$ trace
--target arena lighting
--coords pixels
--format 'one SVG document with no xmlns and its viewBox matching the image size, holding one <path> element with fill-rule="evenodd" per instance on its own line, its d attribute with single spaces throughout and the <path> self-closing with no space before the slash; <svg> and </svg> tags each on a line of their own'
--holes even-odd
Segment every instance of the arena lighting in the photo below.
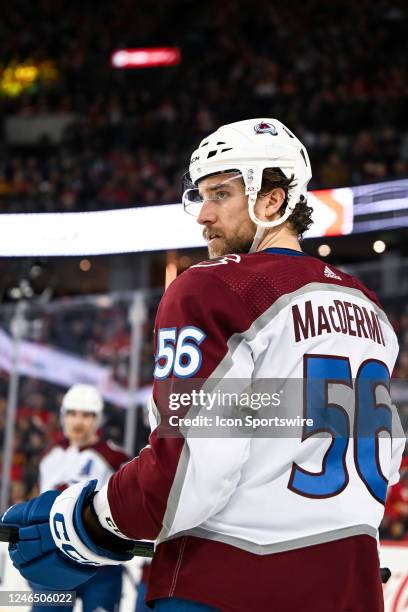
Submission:
<svg viewBox="0 0 408 612">
<path fill-rule="evenodd" d="M 91 262 L 87 259 L 82 259 L 79 264 L 79 268 L 84 272 L 88 272 L 91 268 Z"/>
<path fill-rule="evenodd" d="M 160 47 L 156 48 L 123 49 L 114 51 L 111 55 L 111 64 L 114 68 L 121 69 L 128 69 L 165 66 L 174 66 L 179 64 L 181 60 L 181 53 L 179 48 L 173 47 Z"/>
<path fill-rule="evenodd" d="M 192 216 L 184 213 L 181 204 L 155 206 L 136 206 L 132 208 L 106 211 L 67 213 L 0 214 L 0 257 L 84 256 L 185 249 L 205 246 L 201 228 Z M 308 202 L 313 208 L 314 225 L 305 233 L 305 238 L 314 238 L 372 231 L 376 229 L 389 230 L 408 226 L 408 179 L 355 187 L 308 192 Z"/>
<path fill-rule="evenodd" d="M 380 240 L 376 240 L 373 244 L 373 249 L 376 253 L 380 254 L 384 252 L 386 249 L 386 244 L 384 241 Z"/>
<path fill-rule="evenodd" d="M 327 244 L 323 244 L 318 247 L 318 252 L 319 256 L 323 257 L 327 257 L 331 252 L 331 247 Z"/>
</svg>

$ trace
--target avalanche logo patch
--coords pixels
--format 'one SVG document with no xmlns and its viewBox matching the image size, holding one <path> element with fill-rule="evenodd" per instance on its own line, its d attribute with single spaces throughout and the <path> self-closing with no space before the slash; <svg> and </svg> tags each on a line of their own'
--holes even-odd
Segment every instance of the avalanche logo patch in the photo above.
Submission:
<svg viewBox="0 0 408 612">
<path fill-rule="evenodd" d="M 198 264 L 191 266 L 191 268 L 204 267 L 210 267 L 214 266 L 225 265 L 230 262 L 239 263 L 241 259 L 240 255 L 234 254 L 230 254 L 232 255 L 228 255 L 201 262 Z"/>
<path fill-rule="evenodd" d="M 82 468 L 81 473 L 80 471 L 80 476 L 90 476 L 93 460 L 91 457 L 87 462 Z"/>
<path fill-rule="evenodd" d="M 269 133 L 274 136 L 278 135 L 277 129 L 276 129 L 274 125 L 266 122 L 262 122 L 254 126 L 254 130 L 256 134 L 262 134 Z"/>
</svg>

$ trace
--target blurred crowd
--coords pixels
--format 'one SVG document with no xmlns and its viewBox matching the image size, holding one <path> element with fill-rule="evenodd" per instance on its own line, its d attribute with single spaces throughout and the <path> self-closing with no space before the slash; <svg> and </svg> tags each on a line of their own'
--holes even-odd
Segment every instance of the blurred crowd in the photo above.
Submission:
<svg viewBox="0 0 408 612">
<path fill-rule="evenodd" d="M 49 345 L 111 368 L 114 379 L 126 387 L 128 380 L 129 354 L 131 341 L 128 317 L 130 301 L 126 299 L 118 300 L 109 305 L 105 303 L 103 307 L 97 300 L 88 302 L 75 300 L 71 304 L 67 298 L 57 307 L 48 306 L 42 314 L 34 309 L 30 312 L 27 339 L 45 345 Z M 15 503 L 36 495 L 39 463 L 45 451 L 62 438 L 59 414 L 64 388 L 43 380 L 37 380 L 25 376 L 20 378 L 16 433 L 14 437 L 14 447 L 10 501 Z M 400 482 L 389 490 L 385 516 L 381 530 L 381 537 L 408 541 L 408 455 L 404 460 Z M 402 314 L 403 306 L 394 304 L 387 309 L 400 341 L 402 349 L 393 374 L 394 382 L 406 381 L 408 377 L 408 310 Z M 152 335 L 153 319 L 159 296 L 153 296 L 148 302 L 149 317 L 144 325 L 139 386 L 151 384 L 153 365 L 153 346 Z M 102 434 L 119 444 L 123 444 L 125 409 L 106 403 Z M 8 374 L 0 370 L 0 448 L 3 448 L 8 380 Z M 146 443 L 149 431 L 145 405 L 139 408 L 135 455 Z M 398 406 L 404 427 L 408 432 L 408 403 L 400 402 Z M 0 326 L 8 330 L 8 322 L 2 317 Z"/>
<path fill-rule="evenodd" d="M 287 123 L 308 146 L 314 171 L 311 188 L 345 186 L 408 176 L 407 53 L 408 6 L 404 0 L 352 3 L 348 0 L 258 1 L 255 6 L 246 0 L 200 3 L 191 1 L 163 0 L 152 10 L 149 0 L 100 1 L 96 12 L 93 5 L 64 0 L 41 0 L 34 4 L 20 0 L 4 6 L 0 28 L 0 57 L 4 64 L 18 58 L 53 59 L 61 77 L 50 89 L 41 88 L 15 98 L 0 98 L 1 116 L 41 117 L 69 114 L 73 116 L 58 145 L 43 137 L 34 147 L 12 146 L 3 139 L 0 148 L 0 211 L 31 212 L 91 210 L 180 201 L 180 178 L 187 168 L 190 153 L 202 138 L 223 123 L 259 116 L 276 117 Z M 118 47 L 180 46 L 183 60 L 178 67 L 120 71 L 109 66 L 110 53 Z"/>
<path fill-rule="evenodd" d="M 66 299 L 42 308 L 35 306 L 26 313 L 27 324 L 25 339 L 43 346 L 48 346 L 110 369 L 112 380 L 127 389 L 128 382 L 131 335 L 129 316 L 131 305 L 131 296 L 125 295 L 121 298 L 101 301 L 97 299 Z M 38 467 L 44 452 L 63 438 L 60 420 L 60 407 L 66 388 L 56 384 L 26 376 L 21 376 L 19 382 L 16 430 L 13 441 L 13 458 L 11 480 L 10 502 L 14 503 L 37 494 Z M 143 387 L 151 384 L 154 357 L 152 332 L 154 317 L 159 297 L 152 294 L 147 303 L 148 317 L 142 329 L 143 339 L 141 350 L 138 386 Z M 125 408 L 105 402 L 104 416 L 101 434 L 122 446 L 124 438 Z M 4 438 L 9 374 L 0 368 L 0 449 L 4 449 Z M 134 451 L 135 455 L 146 443 L 149 432 L 146 405 L 139 405 L 137 431 Z M 0 327 L 10 334 L 11 308 L 3 307 L 0 316 Z M 2 458 L 0 454 L 0 474 Z"/>
</svg>

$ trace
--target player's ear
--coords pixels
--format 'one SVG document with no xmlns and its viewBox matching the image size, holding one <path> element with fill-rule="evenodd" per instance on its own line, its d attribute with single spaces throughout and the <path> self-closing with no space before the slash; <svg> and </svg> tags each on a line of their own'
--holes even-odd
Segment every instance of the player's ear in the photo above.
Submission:
<svg viewBox="0 0 408 612">
<path fill-rule="evenodd" d="M 273 219 L 276 214 L 279 210 L 283 203 L 285 199 L 285 192 L 281 187 L 276 187 L 270 191 L 267 195 L 265 199 L 265 205 L 264 214 L 267 220 Z"/>
</svg>

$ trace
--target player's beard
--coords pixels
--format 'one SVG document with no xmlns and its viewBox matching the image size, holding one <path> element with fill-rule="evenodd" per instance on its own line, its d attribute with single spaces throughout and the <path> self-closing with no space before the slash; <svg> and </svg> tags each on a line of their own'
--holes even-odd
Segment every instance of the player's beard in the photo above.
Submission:
<svg viewBox="0 0 408 612">
<path fill-rule="evenodd" d="M 226 238 L 223 234 L 212 243 L 208 245 L 209 258 L 211 259 L 223 256 L 229 254 L 243 254 L 248 253 L 252 245 L 252 244 L 256 230 L 256 226 L 251 222 L 250 226 L 242 230 L 230 238 Z M 213 230 L 206 228 L 203 233 L 205 239 Z"/>
</svg>

